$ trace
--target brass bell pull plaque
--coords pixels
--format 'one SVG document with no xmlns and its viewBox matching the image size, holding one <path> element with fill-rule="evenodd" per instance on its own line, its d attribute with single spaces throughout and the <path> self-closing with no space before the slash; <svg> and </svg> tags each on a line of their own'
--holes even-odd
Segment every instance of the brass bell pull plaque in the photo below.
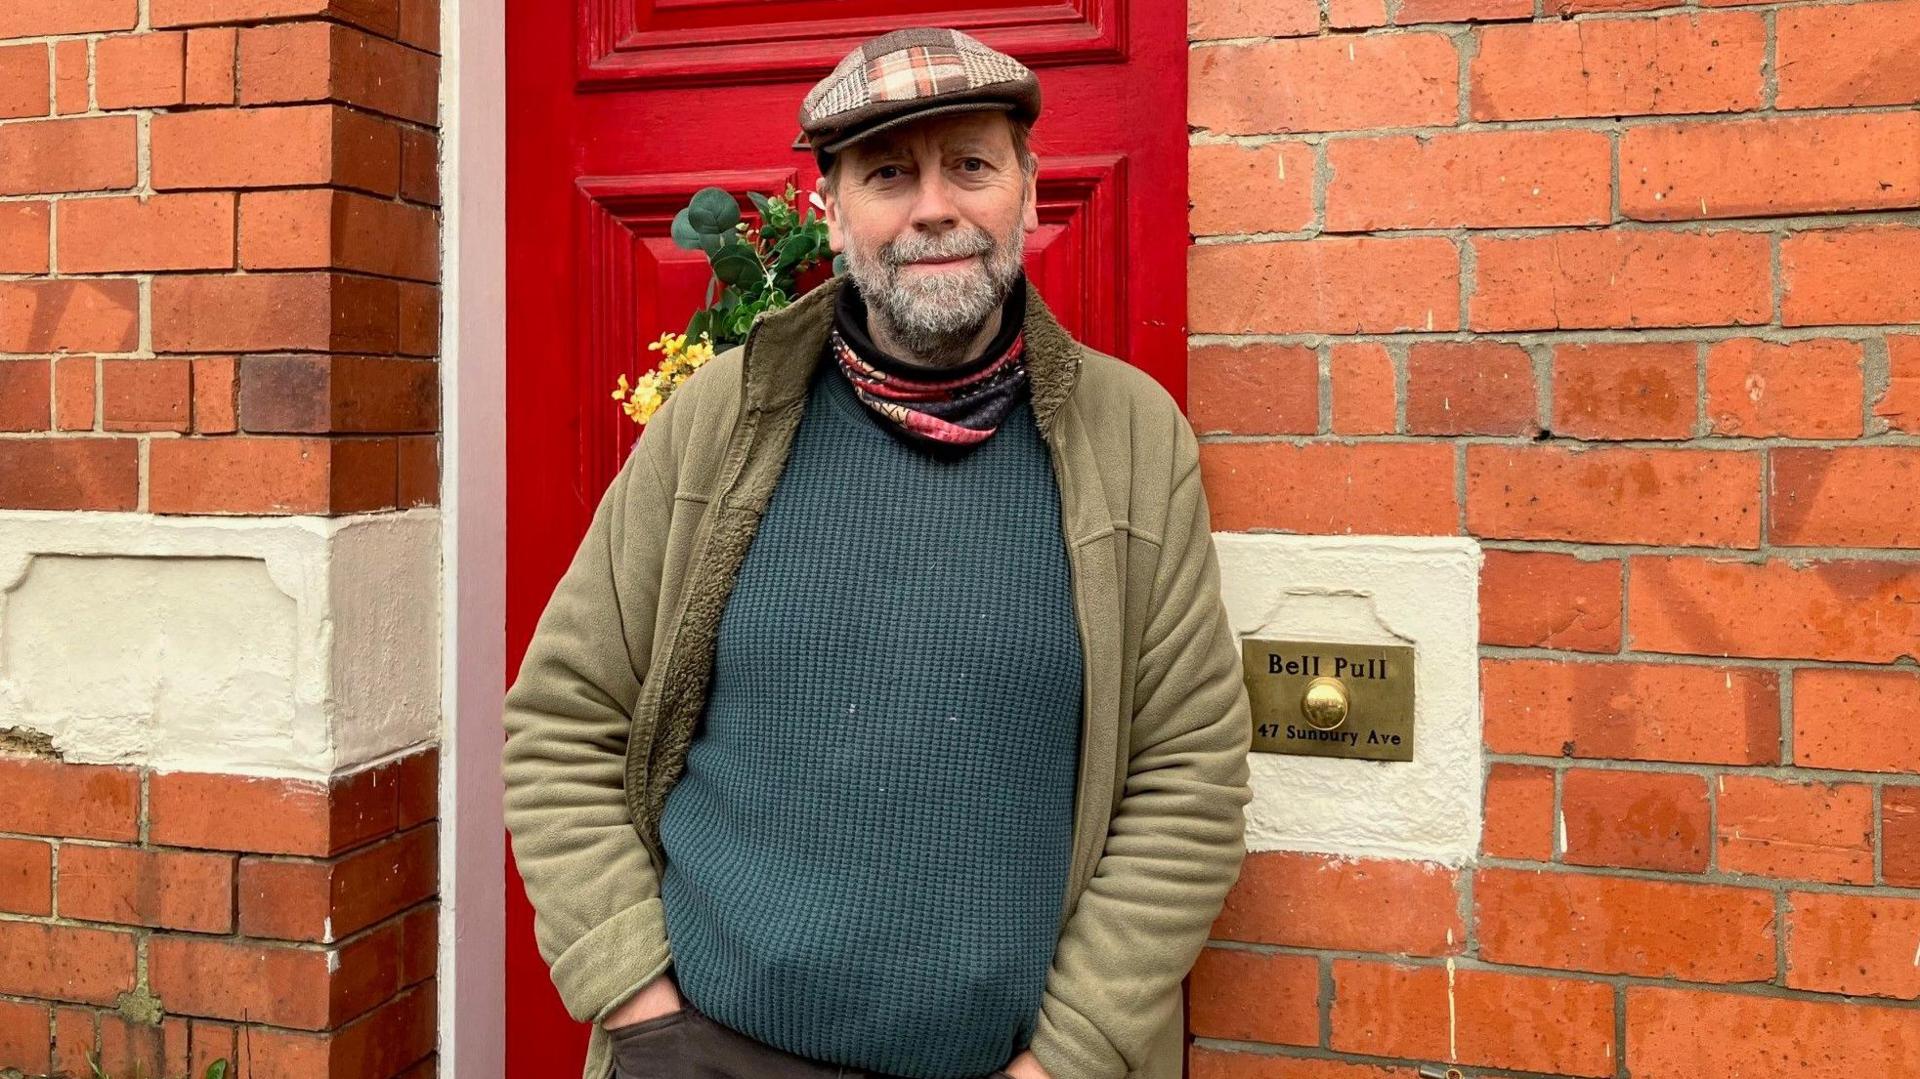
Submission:
<svg viewBox="0 0 1920 1079">
<path fill-rule="evenodd" d="M 1386 761 L 1411 761 L 1414 755 L 1414 650 L 1413 646 L 1353 645 L 1243 638 L 1243 673 L 1252 709 L 1252 751 Z"/>
</svg>

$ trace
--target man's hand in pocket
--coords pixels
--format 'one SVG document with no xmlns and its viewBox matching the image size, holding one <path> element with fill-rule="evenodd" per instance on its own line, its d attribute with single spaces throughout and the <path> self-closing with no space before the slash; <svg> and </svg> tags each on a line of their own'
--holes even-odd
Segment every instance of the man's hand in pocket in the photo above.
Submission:
<svg viewBox="0 0 1920 1079">
<path fill-rule="evenodd" d="M 608 1015 L 602 1022 L 602 1026 L 609 1031 L 684 1008 L 684 1003 L 670 975 L 663 973 L 642 987 L 638 993 Z"/>
<path fill-rule="evenodd" d="M 1003 1070 L 1014 1079 L 1053 1079 L 1030 1051 L 1023 1051 L 1012 1060 Z"/>
</svg>

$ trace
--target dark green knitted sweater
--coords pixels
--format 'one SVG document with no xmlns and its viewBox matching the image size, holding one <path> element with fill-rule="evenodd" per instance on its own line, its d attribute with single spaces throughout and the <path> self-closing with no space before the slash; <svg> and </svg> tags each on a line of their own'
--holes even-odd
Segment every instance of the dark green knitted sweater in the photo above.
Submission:
<svg viewBox="0 0 1920 1079">
<path fill-rule="evenodd" d="M 814 1059 L 912 1079 L 976 1079 L 1002 1066 L 1031 1039 L 1057 935 L 1069 858 L 1082 700 L 1082 660 L 1055 480 L 1028 401 L 1021 401 L 993 436 L 959 456 L 926 453 L 882 429 L 828 356 L 820 361 L 789 458 L 723 614 L 707 711 L 661 819 L 662 894 L 677 986 L 698 1010 L 759 1040 Z"/>
</svg>

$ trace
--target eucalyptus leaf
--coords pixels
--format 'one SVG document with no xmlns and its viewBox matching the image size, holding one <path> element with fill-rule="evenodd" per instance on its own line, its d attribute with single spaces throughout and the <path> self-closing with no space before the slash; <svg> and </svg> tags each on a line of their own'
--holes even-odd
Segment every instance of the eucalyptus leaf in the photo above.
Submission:
<svg viewBox="0 0 1920 1079">
<path fill-rule="evenodd" d="M 769 201 L 766 196 L 758 192 L 749 191 L 747 194 L 749 199 L 753 204 L 764 220 L 769 215 Z"/>
<path fill-rule="evenodd" d="M 728 248 L 713 256 L 712 261 L 714 274 L 720 281 L 746 289 L 751 288 L 764 280 L 765 272 L 758 258 L 743 246 L 737 249 Z"/>
<path fill-rule="evenodd" d="M 694 227 L 690 220 L 690 208 L 683 208 L 673 217 L 670 229 L 670 237 L 677 247 L 690 250 L 700 250 L 703 245 L 703 234 Z"/>
<path fill-rule="evenodd" d="M 706 187 L 697 192 L 689 205 L 690 221 L 694 228 L 707 233 L 722 233 L 732 230 L 740 220 L 739 205 L 731 194 L 719 187 Z"/>
</svg>

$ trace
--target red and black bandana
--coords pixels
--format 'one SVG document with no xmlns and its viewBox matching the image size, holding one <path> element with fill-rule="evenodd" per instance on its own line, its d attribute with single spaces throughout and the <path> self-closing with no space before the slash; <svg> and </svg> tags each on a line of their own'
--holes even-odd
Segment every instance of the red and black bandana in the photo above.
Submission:
<svg viewBox="0 0 1920 1079">
<path fill-rule="evenodd" d="M 937 370 L 904 362 L 877 349 L 867 332 L 867 310 L 854 282 L 849 278 L 839 290 L 829 348 L 859 399 L 899 433 L 918 443 L 946 446 L 970 446 L 987 440 L 1030 389 L 1024 351 L 1025 275 L 1016 280 L 1001 311 L 999 331 L 980 358 L 957 367 Z"/>
</svg>

